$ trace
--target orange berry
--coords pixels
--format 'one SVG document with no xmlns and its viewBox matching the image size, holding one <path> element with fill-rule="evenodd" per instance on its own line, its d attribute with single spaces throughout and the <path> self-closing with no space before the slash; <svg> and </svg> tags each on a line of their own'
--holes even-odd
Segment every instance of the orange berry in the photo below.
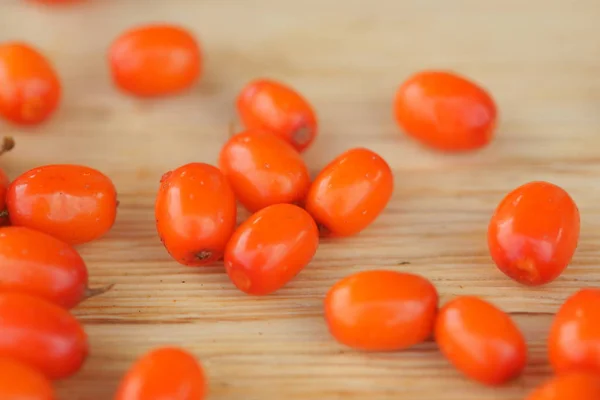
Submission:
<svg viewBox="0 0 600 400">
<path fill-rule="evenodd" d="M 9 358 L 0 358 L 0 399 L 7 400 L 55 400 L 56 398 L 54 390 L 50 381 L 42 374 L 37 370 L 28 365 L 16 360 Z"/>
<path fill-rule="evenodd" d="M 184 400 L 203 400 L 207 392 L 207 379 L 201 365 L 193 355 L 182 349 L 170 347 L 165 347 L 152 350 L 136 361 L 124 377 L 118 388 L 115 400 L 157 400 L 161 399 Z"/>
<path fill-rule="evenodd" d="M 394 106 L 394 112 L 397 123 L 406 134 L 424 144 L 438 150 L 451 152 L 473 150 L 483 147 L 491 141 L 496 126 L 497 110 L 493 99 L 484 89 L 463 77 L 449 72 L 435 71 L 423 71 L 412 76 L 400 86 L 396 94 Z"/>
<path fill-rule="evenodd" d="M 42 123 L 50 117 L 57 109 L 61 98 L 61 84 L 54 68 L 43 54 L 27 44 L 18 42 L 0 44 L 0 108 L 0 116 L 12 123 L 20 125 L 33 125 Z"/>
<path fill-rule="evenodd" d="M 337 282 L 328 292 L 324 302 L 325 316 L 330 332 L 337 341 L 353 348 L 370 351 L 387 351 L 400 350 L 425 341 L 431 336 L 437 311 L 438 297 L 435 287 L 426 279 L 417 275 L 383 270 L 372 270 L 355 273 Z"/>
<path fill-rule="evenodd" d="M 189 163 L 163 175 L 155 204 L 155 214 L 157 230 L 162 242 L 169 253 L 180 264 L 191 266 L 202 266 L 210 264 L 222 258 L 226 246 L 236 226 L 237 208 L 234 194 L 224 175 L 214 166 L 202 163 Z"/>
<path fill-rule="evenodd" d="M 315 113 L 308 101 L 292 88 L 274 80 L 258 79 L 247 84 L 242 90 L 237 99 L 237 107 L 239 115 L 246 128 L 266 131 L 277 135 L 292 145 L 300 152 L 306 150 L 312 143 L 317 135 L 317 121 Z"/>
<path fill-rule="evenodd" d="M 0 292 L 0 356 L 18 360 L 34 367 L 51 379 L 61 379 L 69 377 L 79 370 L 89 353 L 88 337 L 79 322 L 65 309 L 41 298 L 21 293 Z"/>
<path fill-rule="evenodd" d="M 600 289 L 589 288 L 580 290 L 568 298 L 558 311 L 551 326 L 548 341 L 549 360 L 556 372 L 561 373 L 577 370 L 587 370 L 600 374 Z"/>
<path fill-rule="evenodd" d="M 307 212 L 298 206 L 290 204 L 275 204 L 262 209 L 250 217 L 237 228 L 226 247 L 224 262 L 227 273 L 232 282 L 243 292 L 253 295 L 266 295 L 274 292 L 285 285 L 301 271 L 312 259 L 317 249 L 319 241 L 319 234 L 315 222 Z"/>
<path fill-rule="evenodd" d="M 442 353 L 458 370 L 468 377 L 487 385 L 500 385 L 520 375 L 526 365 L 527 349 L 523 335 L 510 316 L 488 302 L 473 296 L 463 296 L 450 301 L 440 309 L 435 328 L 435 338 Z"/>
<path fill-rule="evenodd" d="M 66 308 L 73 308 L 83 300 L 87 293 L 88 273 L 84 261 L 76 250 L 66 243 L 47 234 L 29 228 L 11 226 L 0 228 L 0 292 L 8 291 L 26 293 L 40 297 Z"/>
<path fill-rule="evenodd" d="M 60 164 L 39 167 L 28 171 L 15 179 L 9 187 L 6 202 L 11 224 L 15 226 L 23 226 L 49 234 L 72 245 L 86 243 L 104 236 L 112 227 L 116 219 L 117 207 L 117 193 L 112 181 L 102 173 L 86 166 Z"/>
<path fill-rule="evenodd" d="M 116 85 L 124 91 L 140 97 L 148 97 L 169 95 L 177 93 L 189 88 L 198 80 L 202 69 L 202 59 L 199 46 L 194 36 L 184 28 L 172 25 L 147 25 L 128 30 L 115 40 L 111 46 L 108 55 L 112 78 Z"/>
<path fill-rule="evenodd" d="M 306 209 L 328 234 L 334 236 L 351 236 L 363 230 L 375 220 L 387 205 L 392 195 L 394 182 L 392 172 L 388 164 L 378 154 L 363 148 L 356 148 L 347 151 L 335 159 L 322 170 L 312 184 L 309 190 L 306 201 Z"/>
<path fill-rule="evenodd" d="M 597 375 L 584 372 L 575 372 L 557 376 L 545 382 L 528 395 L 525 400 L 596 400 L 600 399 L 600 379 Z"/>
<path fill-rule="evenodd" d="M 303 203 L 310 186 L 310 176 L 305 163 L 298 152 L 290 144 L 271 134 L 255 131 L 246 131 L 233 136 L 221 150 L 219 161 L 220 168 L 227 178 L 236 194 L 236 198 L 251 212 L 255 212 L 267 206 L 280 203 Z"/>
<path fill-rule="evenodd" d="M 569 264 L 577 247 L 580 228 L 580 218 L 578 208 L 567 192 L 555 185 L 545 182 L 532 182 L 519 187 L 507 195 L 498 206 L 490 222 L 488 232 L 488 244 L 492 258 L 500 270 L 511 278 L 523 284 L 533 286 L 549 283 L 558 277 Z"/>
</svg>

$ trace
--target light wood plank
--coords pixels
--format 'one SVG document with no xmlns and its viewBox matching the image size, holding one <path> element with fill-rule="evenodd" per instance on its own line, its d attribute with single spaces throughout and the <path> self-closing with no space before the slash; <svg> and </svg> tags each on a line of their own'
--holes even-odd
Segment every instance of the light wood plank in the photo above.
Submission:
<svg viewBox="0 0 600 400">
<path fill-rule="evenodd" d="M 567 296 L 582 286 L 598 285 L 600 248 L 600 155 L 600 46 L 595 38 L 600 37 L 600 5 L 597 0 L 558 1 L 390 0 L 223 1 L 219 0 L 91 0 L 78 6 L 59 8 L 40 7 L 23 0 L 0 0 L 0 40 L 30 40 L 53 59 L 64 81 L 65 97 L 61 110 L 51 122 L 30 132 L 0 123 L 0 134 L 15 135 L 18 148 L 0 161 L 12 177 L 31 167 L 56 162 L 83 163 L 100 169 L 115 179 L 121 203 L 117 222 L 109 237 L 80 249 L 89 264 L 92 285 L 116 284 L 113 291 L 84 303 L 75 311 L 91 336 L 92 354 L 80 375 L 58 384 L 62 398 L 72 400 L 110 399 L 121 376 L 135 358 L 153 346 L 176 343 L 194 351 L 207 367 L 213 400 L 356 399 L 517 400 L 549 374 L 544 340 L 553 313 Z M 180 267 L 170 260 L 155 234 L 153 211 L 154 196 L 162 173 L 190 161 L 215 162 L 220 147 L 227 138 L 228 123 L 236 118 L 232 101 L 243 83 L 260 75 L 285 80 L 303 92 L 316 105 L 322 127 L 320 139 L 305 156 L 313 173 L 350 146 L 366 146 L 382 154 L 394 169 L 396 190 L 389 208 L 373 226 L 355 238 L 324 241 L 313 263 L 285 289 L 267 298 L 248 298 L 233 288 L 219 267 L 196 270 Z M 341 347 L 329 337 L 322 319 L 322 295 L 338 278 L 365 268 L 389 268 L 423 274 L 436 284 L 443 302 L 459 294 L 479 294 L 514 314 L 530 342 L 530 363 L 523 378 L 501 389 L 491 389 L 466 381 L 444 361 L 431 342 L 399 354 L 363 354 Z M 572 266 L 553 285 L 531 290 L 514 284 L 495 269 L 488 255 L 485 236 L 491 212 L 505 193 L 524 182 L 545 179 L 567 188 L 582 209 L 582 240 Z M 479 153 L 447 157 L 421 148 L 399 132 L 391 117 L 391 100 L 398 85 L 412 72 L 425 68 L 452 68 L 484 84 L 494 95 L 501 110 L 501 125 L 494 144 Z M 139 101 L 120 94 L 110 85 L 105 58 L 107 46 L 122 30 L 147 21 L 179 22 L 196 32 L 203 44 L 207 65 L 202 84 L 185 95 L 159 101 Z"/>
</svg>

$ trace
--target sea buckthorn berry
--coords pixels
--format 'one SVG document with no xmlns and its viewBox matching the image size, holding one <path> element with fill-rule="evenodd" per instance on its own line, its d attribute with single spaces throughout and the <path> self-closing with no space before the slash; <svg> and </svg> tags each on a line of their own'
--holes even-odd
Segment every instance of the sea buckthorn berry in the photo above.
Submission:
<svg viewBox="0 0 600 400">
<path fill-rule="evenodd" d="M 109 50 L 108 59 L 113 80 L 118 87 L 124 91 L 140 97 L 150 97 L 174 94 L 189 88 L 198 80 L 202 70 L 202 59 L 200 49 L 196 38 L 184 28 L 172 25 L 148 25 L 134 28 L 124 33 L 114 41 Z"/>
<path fill-rule="evenodd" d="M 156 400 L 160 399 L 183 400 L 203 400 L 207 392 L 207 380 L 203 368 L 193 355 L 182 349 L 170 347 L 165 347 L 150 351 L 135 362 L 123 378 L 118 388 L 115 400 Z"/>
<path fill-rule="evenodd" d="M 281 203 L 289 203 L 302 204 L 310 186 L 310 176 L 305 163 L 298 152 L 289 144 L 278 137 L 269 133 L 249 130 L 233 136 L 222 149 L 219 160 L 220 168 L 230 183 L 238 201 L 250 211 L 255 212 L 269 205 Z"/>
<path fill-rule="evenodd" d="M 16 360 L 8 358 L 0 358 L 0 399 L 7 400 L 55 400 L 56 398 L 54 390 L 50 381 L 42 374 L 37 370 L 28 365 Z"/>
<path fill-rule="evenodd" d="M 191 266 L 201 266 L 210 264 L 222 258 L 227 243 L 234 231 L 236 224 L 237 209 L 234 193 L 224 175 L 214 166 L 202 163 L 189 163 L 163 175 L 155 204 L 155 214 L 157 230 L 162 242 L 169 253 L 180 264 Z"/>
<path fill-rule="evenodd" d="M 237 110 L 242 122 L 246 128 L 266 131 L 275 134 L 289 143 L 300 152 L 306 150 L 313 142 L 317 134 L 317 120 L 314 110 L 307 100 L 292 88 L 273 80 L 259 79 L 251 82 L 243 88 L 237 99 Z"/>
<path fill-rule="evenodd" d="M 496 105 L 489 93 L 474 83 L 454 73 L 439 71 L 423 71 L 412 76 L 400 86 L 396 94 L 394 106 L 394 112 L 397 123 L 407 135 L 432 148 L 443 151 L 452 152 L 474 150 L 487 145 L 492 139 L 496 125 L 497 115 Z"/>
<path fill-rule="evenodd" d="M 318 229 L 313 219 L 304 209 L 292 204 L 276 204 L 262 209 L 248 218 L 234 233 L 225 251 L 225 266 L 228 276 L 238 289 L 248 294 L 255 295 L 266 295 L 274 292 L 285 285 L 293 278 L 311 261 L 317 250 L 319 239 Z"/>
<path fill-rule="evenodd" d="M 61 98 L 61 86 L 60 81 L 52 65 L 43 54 L 27 44 L 18 42 L 0 43 L 0 89 L 0 116 L 12 123 L 20 125 L 33 125 L 42 123 L 50 117 L 57 109 Z"/>
<path fill-rule="evenodd" d="M 596 400 L 600 399 L 600 376 L 586 372 L 573 372 L 556 376 L 545 382 L 528 395 L 525 400 Z"/>
<path fill-rule="evenodd" d="M 555 371 L 561 373 L 577 370 L 587 370 L 600 374 L 600 289 L 587 288 L 579 291 L 568 298 L 555 315 L 548 338 L 549 360 Z"/>
<path fill-rule="evenodd" d="M 479 298 L 471 296 L 463 296 L 450 301 L 440 309 L 435 328 L 435 338 L 442 353 L 458 370 L 468 377 L 487 385 L 499 385 L 505 383 L 521 374 L 526 364 L 527 354 L 527 348 L 523 335 L 510 316 L 493 305 Z"/>
<path fill-rule="evenodd" d="M 89 352 L 87 337 L 81 325 L 67 310 L 41 298 L 21 293 L 5 292 L 0 292 L 0 356 L 16 359 L 34 367 L 51 379 L 60 379 L 69 377 L 80 369 Z"/>
<path fill-rule="evenodd" d="M 75 249 L 66 243 L 47 234 L 23 227 L 5 227 L 0 229 L 0 292 L 21 292 L 41 297 L 62 307 L 71 308 L 75 306 L 91 293 L 87 288 L 88 274 L 84 261 Z"/>
<path fill-rule="evenodd" d="M 431 337 L 437 312 L 438 296 L 436 289 L 427 279 L 417 275 L 384 270 L 371 270 L 356 273 L 337 282 L 327 293 L 324 304 L 326 321 L 333 337 L 342 344 L 361 350 L 372 351 L 388 351 L 401 350 L 422 342 Z"/>
<path fill-rule="evenodd" d="M 498 206 L 491 219 L 488 230 L 488 246 L 493 260 L 501 271 L 519 283 L 532 286 L 546 284 L 557 278 L 569 264 L 577 247 L 580 228 L 580 218 L 578 208 L 567 192 L 555 185 L 545 182 L 532 182 L 519 187 L 507 195 Z"/>
<path fill-rule="evenodd" d="M 306 209 L 314 218 L 323 230 L 324 235 L 339 236 L 351 236 L 363 230 L 375 220 L 387 205 L 392 195 L 394 182 L 392 172 L 388 164 L 378 154 L 363 148 L 356 148 L 347 151 L 335 159 L 322 170 L 311 185 L 306 201 Z"/>
<path fill-rule="evenodd" d="M 11 224 L 15 226 L 23 226 L 44 232 L 72 245 L 82 244 L 99 238 L 106 234 L 112 227 L 116 218 L 117 206 L 117 197 L 116 190 L 111 180 L 99 171 L 85 166 L 62 164 L 44 166 L 27 171 L 13 181 L 9 187 L 6 201 Z"/>
</svg>

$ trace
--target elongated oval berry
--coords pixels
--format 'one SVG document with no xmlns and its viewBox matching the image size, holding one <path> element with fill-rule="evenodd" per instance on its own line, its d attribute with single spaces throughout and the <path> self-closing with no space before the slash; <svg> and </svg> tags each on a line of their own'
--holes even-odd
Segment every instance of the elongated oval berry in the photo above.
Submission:
<svg viewBox="0 0 600 400">
<path fill-rule="evenodd" d="M 392 195 L 394 185 L 392 172 L 385 160 L 375 153 L 367 149 L 361 148 L 356 148 L 347 151 L 335 159 L 322 170 L 311 185 L 306 201 L 306 209 L 326 233 L 333 236 L 349 236 L 359 233 L 372 223 L 380 214 L 388 203 Z"/>
<path fill-rule="evenodd" d="M 117 193 L 112 181 L 105 175 L 95 169 L 78 165 L 59 164 L 43 166 L 27 171 L 15 179 L 9 187 L 6 201 L 11 224 L 15 226 L 23 226 L 49 234 L 72 245 L 86 243 L 104 236 L 112 227 L 116 218 L 117 208 Z"/>
<path fill-rule="evenodd" d="M 237 228 L 227 246 L 224 260 L 227 273 L 232 282 L 243 292 L 254 295 L 266 295 L 276 291 L 285 285 L 301 271 L 311 260 L 315 254 L 319 243 L 319 233 L 315 222 L 305 210 L 295 205 L 287 204 L 276 204 L 262 209 L 250 217 Z"/>
<path fill-rule="evenodd" d="M 465 78 L 451 72 L 435 71 L 423 71 L 412 76 L 400 86 L 396 94 L 394 106 L 394 113 L 397 123 L 406 134 L 424 144 L 438 150 L 452 152 L 474 150 L 485 146 L 492 140 L 497 122 L 497 107 L 491 96 L 482 88 Z"/>
<path fill-rule="evenodd" d="M 0 358 L 0 399 L 7 400 L 56 400 L 55 392 L 50 381 L 42 374 L 34 368 L 17 360 L 9 358 Z"/>
<path fill-rule="evenodd" d="M 438 296 L 435 287 L 426 279 L 417 275 L 384 270 L 372 270 L 355 273 L 337 282 L 328 292 L 325 299 L 325 317 L 331 334 L 340 343 L 357 349 L 371 351 L 389 351 L 400 350 L 425 341 L 432 335 L 438 304 Z"/>
<path fill-rule="evenodd" d="M 527 350 L 525 340 L 521 332 L 510 316 L 491 304 L 479 298 L 472 296 L 463 296 L 450 301 L 440 309 L 435 328 L 435 338 L 442 353 L 458 370 L 468 377 L 487 385 L 499 385 L 509 381 L 521 374 L 526 364 Z"/>
<path fill-rule="evenodd" d="M 0 43 L 0 116 L 12 123 L 20 125 L 33 125 L 42 123 L 54 114 L 60 103 L 62 90 L 60 81 L 54 68 L 45 56 L 28 44 L 19 42 Z"/>
<path fill-rule="evenodd" d="M 276 81 L 265 79 L 257 79 L 247 84 L 237 97 L 237 109 L 242 122 L 246 128 L 269 132 L 278 136 L 290 144 L 300 152 L 306 150 L 313 142 L 317 135 L 317 119 L 313 108 L 305 98 L 292 88 Z"/>
<path fill-rule="evenodd" d="M 72 308 L 82 301 L 87 291 L 88 273 L 84 261 L 76 250 L 66 243 L 47 234 L 23 227 L 5 227 L 0 229 L 0 292 L 10 291 L 26 293 L 44 298 L 49 301 L 66 308 Z"/>
<path fill-rule="evenodd" d="M 198 42 L 191 32 L 181 27 L 173 25 L 160 24 L 140 26 L 127 31 L 117 38 L 110 47 L 108 55 L 111 73 L 114 83 L 124 91 L 137 96 L 144 97 L 162 96 L 178 93 L 190 87 L 198 80 L 202 70 L 202 59 Z"/>
<path fill-rule="evenodd" d="M 203 400 L 207 392 L 207 385 L 205 373 L 201 365 L 192 354 L 182 349 L 171 347 L 165 347 L 152 350 L 137 360 L 123 378 L 118 389 L 115 400 L 157 400 L 161 399 L 178 400 Z"/>
<path fill-rule="evenodd" d="M 488 244 L 491 256 L 499 269 L 508 276 L 520 283 L 533 286 L 549 283 L 558 277 L 569 264 L 577 248 L 580 229 L 580 218 L 578 208 L 568 193 L 558 186 L 545 182 L 532 182 L 519 187 L 507 195 L 498 206 L 491 219 L 488 230 Z"/>
<path fill-rule="evenodd" d="M 167 251 L 179 263 L 190 266 L 201 266 L 210 264 L 222 258 L 227 243 L 235 229 L 237 212 L 235 196 L 224 175 L 216 167 L 202 163 L 189 163 L 163 175 L 155 204 L 155 212 L 157 231 Z"/>
<path fill-rule="evenodd" d="M 561 373 L 584 370 L 596 373 L 600 376 L 600 289 L 594 288 L 586 288 L 578 291 L 569 297 L 555 315 L 548 338 L 548 352 L 550 362 L 556 372 Z"/>
<path fill-rule="evenodd" d="M 230 183 L 236 195 L 237 200 L 251 212 L 255 212 L 267 206 L 280 203 L 288 203 L 303 204 L 310 185 L 310 176 L 305 163 L 298 152 L 290 145 L 278 137 L 269 133 L 249 130 L 235 135 L 228 141 L 221 151 L 219 161 L 220 168 Z"/>
<path fill-rule="evenodd" d="M 89 351 L 87 336 L 78 321 L 66 310 L 44 299 L 21 293 L 0 292 L 0 348 L 0 357 L 14 358 L 34 367 L 51 379 L 60 379 L 69 377 L 79 370 L 87 356 Z"/>
</svg>

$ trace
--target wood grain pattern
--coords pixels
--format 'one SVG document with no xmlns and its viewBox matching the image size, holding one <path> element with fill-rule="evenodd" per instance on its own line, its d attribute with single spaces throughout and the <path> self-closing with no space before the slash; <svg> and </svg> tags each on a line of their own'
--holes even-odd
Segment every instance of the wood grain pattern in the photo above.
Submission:
<svg viewBox="0 0 600 400">
<path fill-rule="evenodd" d="M 176 343 L 192 350 L 203 360 L 211 381 L 210 400 L 355 399 L 517 400 L 549 374 L 544 339 L 553 314 L 565 297 L 580 287 L 598 284 L 600 249 L 600 133 L 600 44 L 600 6 L 597 0 L 558 1 L 390 0 L 223 1 L 219 0 L 89 0 L 81 6 L 46 8 L 24 0 L 0 0 L 0 41 L 19 39 L 32 42 L 52 57 L 65 84 L 63 108 L 49 124 L 27 131 L 0 124 L 0 133 L 16 135 L 17 149 L 1 161 L 12 177 L 36 165 L 59 162 L 82 163 L 101 169 L 115 180 L 122 201 L 116 226 L 106 239 L 80 248 L 90 268 L 92 285 L 117 284 L 111 292 L 86 302 L 75 311 L 90 335 L 93 352 L 81 374 L 58 385 L 63 399 L 110 399 L 121 375 L 135 358 L 153 346 Z M 215 162 L 218 150 L 227 137 L 228 123 L 235 118 L 232 100 L 243 84 L 260 75 L 287 81 L 302 91 L 317 107 L 322 128 L 319 140 L 305 156 L 314 174 L 339 152 L 354 146 L 366 146 L 380 153 L 394 169 L 396 189 L 391 205 L 372 227 L 353 239 L 324 241 L 313 263 L 288 287 L 269 298 L 249 298 L 233 288 L 219 267 L 197 270 L 181 267 L 170 260 L 156 236 L 153 217 L 154 196 L 162 173 L 190 161 Z M 337 345 L 328 335 L 322 316 L 322 295 L 336 280 L 352 272 L 373 267 L 418 272 L 435 282 L 443 302 L 458 294 L 480 294 L 513 314 L 530 342 L 530 360 L 525 376 L 506 387 L 491 390 L 465 380 L 444 361 L 432 342 L 398 354 L 362 354 Z M 545 179 L 565 187 L 579 204 L 582 217 L 582 240 L 572 265 L 562 277 L 547 287 L 529 290 L 509 281 L 492 265 L 486 246 L 487 223 L 495 206 L 506 192 L 526 181 Z M 391 101 L 398 84 L 412 72 L 425 68 L 454 69 L 483 83 L 494 95 L 501 110 L 501 124 L 495 143 L 479 153 L 448 157 L 424 149 L 400 134 L 391 117 Z M 150 21 L 170 21 L 190 27 L 202 40 L 207 62 L 202 84 L 183 96 L 157 101 L 139 101 L 120 94 L 110 85 L 104 56 L 110 41 L 126 28 Z"/>
</svg>

